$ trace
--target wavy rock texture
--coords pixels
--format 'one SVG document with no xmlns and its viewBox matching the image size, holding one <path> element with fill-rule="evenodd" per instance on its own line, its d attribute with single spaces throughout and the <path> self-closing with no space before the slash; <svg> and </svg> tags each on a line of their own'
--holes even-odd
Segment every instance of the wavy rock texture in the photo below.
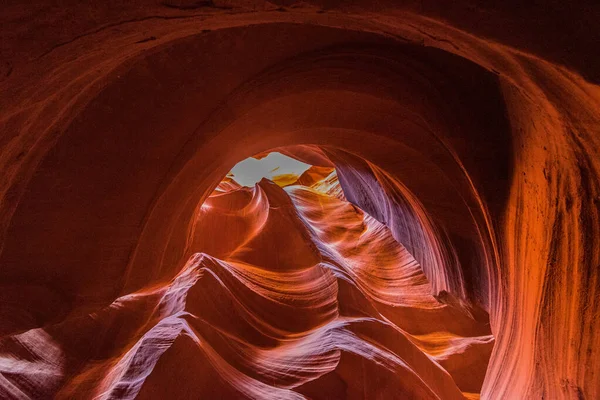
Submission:
<svg viewBox="0 0 600 400">
<path fill-rule="evenodd" d="M 141 0 L 133 2 L 10 0 L 0 9 L 0 338 L 2 342 L 0 381 L 4 397 L 83 396 L 95 393 L 110 397 L 145 396 L 181 389 L 181 397 L 195 398 L 190 384 L 232 392 L 214 394 L 232 398 L 239 391 L 230 381 L 258 393 L 279 388 L 276 396 L 336 394 L 343 388 L 364 398 L 383 387 L 420 391 L 418 395 L 476 393 L 482 369 L 465 367 L 479 358 L 479 332 L 467 321 L 484 322 L 487 312 L 494 342 L 480 394 L 484 399 L 600 399 L 600 59 L 598 53 L 600 9 L 597 1 L 560 2 L 388 1 Z M 434 304 L 464 320 L 464 327 L 412 331 L 389 301 L 421 302 L 419 295 L 399 298 L 379 288 L 380 277 L 354 263 L 352 253 L 337 246 L 309 209 L 287 219 L 284 210 L 312 198 L 310 192 L 268 190 L 266 183 L 254 194 L 222 179 L 238 161 L 273 149 L 320 168 L 336 168 L 340 185 L 323 181 L 313 189 L 351 203 L 372 217 L 364 226 L 380 226 L 411 254 L 429 283 Z M 313 268 L 314 276 L 293 276 L 325 284 L 330 273 L 337 303 L 278 322 L 262 320 L 294 298 L 299 310 L 306 304 L 300 293 L 288 293 L 284 302 L 241 263 L 268 270 L 272 248 L 259 238 L 283 226 L 288 230 L 275 242 L 289 244 L 270 262 L 289 262 L 289 275 L 327 261 L 331 266 Z M 230 315 L 215 311 L 212 319 L 240 330 L 236 317 L 260 328 L 251 338 L 223 341 L 211 323 L 202 328 L 194 296 L 231 304 L 242 294 L 247 302 Z M 229 200 L 214 207 L 254 213 L 233 215 L 209 236 L 198 215 L 217 186 Z M 313 355 L 320 365 L 286 371 L 265 366 L 302 365 L 296 351 L 331 346 L 332 351 Z M 251 353 L 274 347 L 283 336 L 315 332 L 276 352 Z M 405 352 L 411 347 L 415 359 L 440 361 L 425 372 Z M 219 242 L 220 229 L 243 235 L 230 242 Z M 235 297 L 214 293 L 229 285 L 240 285 Z M 200 245 L 211 251 L 183 267 Z M 332 347 L 345 341 L 356 343 L 356 353 Z M 308 377 L 335 364 L 334 370 L 308 382 Z M 374 318 L 375 321 L 340 323 L 341 318 Z M 248 307 L 262 302 L 269 305 L 253 314 Z M 244 351 L 223 344 L 244 341 Z M 138 375 L 154 362 L 153 374 Z M 272 213 L 267 204 L 286 204 Z M 223 219 L 206 211 L 206 221 Z M 324 289 L 302 295 L 326 296 Z M 405 331 L 394 335 L 383 325 Z M 351 303 L 343 290 L 356 294 Z"/>
<path fill-rule="evenodd" d="M 299 182 L 314 181 L 310 187 L 298 183 L 283 189 L 265 178 L 253 188 L 242 187 L 226 179 L 199 209 L 191 249 L 203 252 L 194 254 L 172 280 L 120 297 L 108 306 L 83 316 L 70 317 L 57 324 L 5 337 L 1 344 L 4 353 L 2 397 L 117 398 L 162 398 L 170 396 L 212 398 L 289 399 L 364 398 L 366 392 L 374 398 L 478 398 L 493 344 L 488 321 L 476 321 L 458 309 L 438 302 L 418 263 L 404 247 L 395 241 L 387 228 L 351 204 L 331 194 L 340 194 L 335 172 L 315 166 L 300 177 Z"/>
</svg>

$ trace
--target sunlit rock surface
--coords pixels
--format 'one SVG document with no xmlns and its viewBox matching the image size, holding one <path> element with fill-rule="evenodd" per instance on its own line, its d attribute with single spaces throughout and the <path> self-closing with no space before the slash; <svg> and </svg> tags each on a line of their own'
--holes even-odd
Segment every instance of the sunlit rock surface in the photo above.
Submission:
<svg viewBox="0 0 600 400">
<path fill-rule="evenodd" d="M 231 192 L 240 186 L 231 181 L 220 183 L 235 164 L 251 156 L 276 151 L 319 168 L 335 168 L 341 185 L 324 184 L 318 190 L 354 204 L 388 229 L 420 266 L 438 303 L 480 324 L 487 313 L 494 342 L 487 370 L 464 367 L 479 356 L 476 345 L 457 351 L 485 334 L 414 332 L 390 316 L 385 317 L 412 336 L 411 342 L 432 359 L 449 356 L 439 363 L 462 393 L 477 393 L 463 377 L 485 374 L 480 396 L 485 399 L 600 399 L 600 57 L 600 6 L 597 1 L 478 2 L 470 1 L 366 1 L 142 0 L 131 2 L 7 0 L 0 11 L 0 379 L 3 398 L 88 397 L 90 393 L 126 398 L 141 384 L 138 395 L 164 397 L 167 386 L 183 398 L 196 398 L 193 381 L 221 391 L 233 380 L 259 391 L 268 390 L 281 376 L 260 377 L 261 369 L 244 369 L 248 358 L 235 359 L 214 340 L 198 344 L 193 337 L 210 337 L 209 331 L 193 333 L 191 291 L 209 275 L 198 265 L 219 260 L 239 272 L 227 257 L 232 251 L 247 264 L 260 265 L 269 247 L 259 238 L 286 222 L 292 254 L 281 253 L 293 268 L 304 268 L 332 251 L 302 219 L 271 218 L 264 195 L 288 206 L 300 197 L 285 180 L 287 198 L 279 191 L 239 194 L 214 207 L 253 210 L 254 218 L 238 213 L 223 219 L 224 231 L 247 232 L 255 248 L 219 242 L 220 231 L 211 226 L 212 237 L 202 236 L 202 206 L 214 191 Z M 335 376 L 321 377 L 290 390 L 299 377 L 276 387 L 312 397 L 330 392 L 333 398 L 342 385 Z M 380 378 L 395 382 L 403 370 L 350 380 L 348 388 L 370 400 Z M 352 275 L 358 291 L 385 304 L 390 295 L 369 287 L 380 280 L 359 269 Z M 366 357 L 340 350 L 339 377 L 361 373 L 349 367 Z M 400 384 L 417 390 L 430 380 L 424 374 L 419 387 L 407 375 Z M 201 244 L 215 253 L 193 260 L 184 268 Z M 327 311 L 299 318 L 299 323 L 316 324 Z M 401 334 L 383 347 L 398 356 Z M 234 364 L 234 369 L 212 370 L 221 358 Z M 156 343 L 169 343 L 161 354 L 148 350 Z M 329 353 L 321 355 L 321 366 L 332 362 Z M 344 336 L 354 325 L 334 328 Z M 293 358 L 291 346 L 277 355 Z M 450 381 L 441 379 L 434 388 L 441 390 Z M 142 377 L 154 358 L 153 374 Z M 260 355 L 266 364 L 282 362 Z M 387 361 L 376 368 L 389 372 Z M 306 185 L 316 178 L 306 174 Z"/>
<path fill-rule="evenodd" d="M 161 398 L 172 396 L 209 398 L 292 399 L 363 398 L 365 390 L 376 398 L 475 398 L 479 395 L 493 343 L 488 319 L 479 320 L 435 299 L 419 264 L 405 248 L 394 240 L 388 228 L 346 201 L 330 194 L 339 192 L 335 171 L 314 167 L 298 177 L 297 181 L 313 180 L 312 185 L 291 184 L 284 189 L 265 178 L 251 188 L 240 186 L 227 177 L 200 208 L 191 238 L 191 251 L 197 251 L 171 280 L 120 297 L 108 306 L 38 329 L 5 337 L 1 343 L 4 352 L 2 397 L 121 398 Z"/>
</svg>

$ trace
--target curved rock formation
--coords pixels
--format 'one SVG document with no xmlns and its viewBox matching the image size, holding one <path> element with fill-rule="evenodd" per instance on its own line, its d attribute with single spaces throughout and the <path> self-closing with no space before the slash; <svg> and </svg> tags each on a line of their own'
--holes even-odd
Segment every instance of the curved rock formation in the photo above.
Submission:
<svg viewBox="0 0 600 400">
<path fill-rule="evenodd" d="M 242 391 L 255 398 L 326 397 L 373 398 L 379 389 L 381 397 L 453 397 L 479 393 L 484 398 L 600 398 L 600 250 L 600 107 L 599 6 L 594 2 L 548 2 L 534 6 L 511 1 L 487 5 L 470 2 L 374 2 L 187 0 L 57 4 L 42 1 L 7 3 L 0 13 L 0 338 L 0 391 L 5 398 L 71 397 L 165 397 L 166 392 L 193 399 L 201 386 L 208 397 L 235 398 Z M 263 181 L 253 192 L 221 180 L 236 162 L 274 149 L 324 170 L 299 182 L 313 189 L 280 189 Z M 339 222 L 373 227 L 373 246 L 384 241 L 415 260 L 376 271 L 360 265 L 310 209 L 316 198 L 324 192 Z M 398 302 L 418 311 L 409 317 L 419 322 L 430 308 L 456 314 L 415 332 L 392 305 Z M 390 281 L 418 265 L 421 279 L 402 295 L 393 291 L 407 282 Z M 278 295 L 293 303 L 298 317 L 268 320 L 287 305 Z M 321 179 L 334 166 L 341 185 Z M 486 365 L 490 332 L 495 339 L 487 369 L 470 367 Z M 212 201 L 216 209 L 239 210 L 232 215 L 211 214 Z M 287 282 L 278 293 L 264 279 Z M 294 204 L 299 214 L 293 218 L 284 215 Z M 281 253 L 269 250 L 270 235 Z M 273 273 L 271 261 L 286 267 Z M 272 213 L 269 204 L 286 204 Z M 481 330 L 488 313 L 489 331 Z M 218 185 L 222 196 L 210 197 Z M 235 286 L 235 297 L 224 294 Z"/>
<path fill-rule="evenodd" d="M 60 398 L 154 398 L 175 397 L 316 399 L 321 398 L 360 398 L 366 393 L 373 397 L 446 398 L 478 397 L 493 343 L 488 321 L 477 321 L 453 306 L 442 304 L 431 295 L 432 289 L 415 258 L 395 240 L 386 227 L 348 202 L 318 189 L 324 185 L 337 194 L 335 172 L 329 172 L 311 186 L 293 185 L 284 190 L 266 178 L 250 190 L 227 179 L 199 210 L 190 247 L 195 253 L 172 280 L 119 297 L 108 306 L 84 316 L 70 317 L 57 324 L 4 338 L 2 346 L 14 355 L 29 355 L 9 366 L 2 389 L 3 397 L 47 397 L 56 393 Z"/>
</svg>

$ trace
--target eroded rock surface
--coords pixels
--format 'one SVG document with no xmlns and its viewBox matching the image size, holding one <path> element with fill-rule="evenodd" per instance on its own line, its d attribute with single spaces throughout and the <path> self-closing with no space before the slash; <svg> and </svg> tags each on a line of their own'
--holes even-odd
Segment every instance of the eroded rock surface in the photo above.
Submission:
<svg viewBox="0 0 600 400">
<path fill-rule="evenodd" d="M 298 180 L 321 176 L 310 186 L 294 184 L 283 189 L 265 178 L 253 188 L 242 187 L 226 179 L 199 210 L 191 249 L 204 251 L 193 255 L 172 280 L 119 297 L 108 306 L 83 316 L 69 317 L 60 323 L 3 338 L 4 372 L 3 397 L 116 398 L 161 398 L 165 396 L 262 399 L 361 398 L 366 390 L 374 398 L 450 398 L 478 397 L 493 344 L 488 320 L 477 321 L 459 309 L 436 301 L 420 266 L 408 251 L 393 238 L 387 227 L 331 192 L 340 194 L 335 173 L 313 167 Z"/>
<path fill-rule="evenodd" d="M 95 393 L 123 397 L 180 389 L 182 397 L 194 397 L 188 384 L 172 385 L 184 372 L 167 363 L 183 364 L 222 396 L 234 396 L 238 390 L 227 382 L 238 380 L 259 391 L 272 388 L 309 397 L 343 390 L 372 398 L 364 389 L 377 390 L 380 377 L 401 390 L 448 390 L 454 394 L 477 393 L 475 382 L 483 378 L 482 399 L 600 398 L 600 184 L 599 5 L 595 2 L 444 2 L 228 1 L 35 2 L 8 1 L 0 12 L 0 334 L 2 343 L 0 386 L 6 396 L 24 398 L 55 394 L 65 397 Z M 354 284 L 335 276 L 337 314 L 343 315 L 339 291 L 355 287 L 373 305 L 368 318 L 385 318 L 409 335 L 418 353 L 433 361 L 450 374 L 432 384 L 415 385 L 411 375 L 399 381 L 401 369 L 389 374 L 391 364 L 364 367 L 367 379 L 349 379 L 365 356 L 338 349 L 319 356 L 323 366 L 335 364 L 335 351 L 341 354 L 334 371 L 295 387 L 312 369 L 285 381 L 280 375 L 266 377 L 224 351 L 209 331 L 194 332 L 192 291 L 211 280 L 204 271 L 240 271 L 228 257 L 235 241 L 220 244 L 216 237 L 202 239 L 198 212 L 235 162 L 276 148 L 314 166 L 337 169 L 341 189 L 329 194 L 364 210 L 413 256 L 430 285 L 430 301 L 480 324 L 489 314 L 490 333 L 455 333 L 413 332 L 382 310 L 389 294 L 377 290 L 379 279 L 342 266 Z M 254 248 L 236 254 L 248 264 L 259 266 L 269 249 L 258 237 L 285 223 L 267 211 L 265 195 L 290 204 L 308 193 L 252 194 L 240 189 L 223 208 L 243 206 L 257 215 L 233 217 L 231 231 L 257 233 Z M 320 264 L 327 242 L 298 218 L 280 242 L 289 241 L 290 269 Z M 331 315 L 322 310 L 302 318 L 294 333 L 319 325 L 364 344 L 382 322 L 329 326 Z M 477 338 L 491 333 L 495 339 L 487 371 L 465 367 L 484 362 L 474 349 L 487 346 Z M 390 339 L 383 328 L 376 350 L 401 356 L 402 334 Z M 142 355 L 154 372 L 143 378 L 136 367 Z M 189 261 L 197 244 L 212 249 L 203 256 Z M 149 351 L 161 339 L 166 343 L 163 353 Z M 214 370 L 226 359 L 234 369 Z M 295 357 L 292 346 L 276 356 Z M 238 187 L 231 182 L 221 185 L 226 192 Z M 284 362 L 263 353 L 265 362 Z M 337 248 L 345 261 L 353 256 Z M 332 275 L 332 267 L 314 269 Z M 318 189 L 326 193 L 332 182 Z"/>
</svg>

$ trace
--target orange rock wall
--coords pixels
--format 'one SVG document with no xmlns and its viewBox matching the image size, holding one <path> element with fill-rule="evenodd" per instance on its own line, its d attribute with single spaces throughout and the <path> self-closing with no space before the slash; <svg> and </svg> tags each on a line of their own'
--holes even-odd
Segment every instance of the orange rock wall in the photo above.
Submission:
<svg viewBox="0 0 600 400">
<path fill-rule="evenodd" d="M 599 398 L 599 319 L 599 194 L 600 106 L 597 5 L 549 3 L 542 6 L 451 4 L 332 3 L 310 2 L 282 4 L 232 1 L 199 3 L 146 1 L 133 3 L 53 5 L 11 2 L 1 11 L 0 146 L 0 311 L 3 340 L 94 312 L 131 293 L 175 277 L 185 263 L 194 214 L 228 170 L 241 159 L 272 148 L 301 144 L 319 145 L 337 167 L 345 196 L 385 224 L 407 248 L 427 244 L 421 255 L 413 251 L 439 298 L 469 310 L 486 309 L 496 341 L 483 385 L 482 398 Z M 50 355 L 61 340 L 51 335 L 44 339 Z M 4 359 L 24 358 L 8 346 L 3 351 Z"/>
</svg>

